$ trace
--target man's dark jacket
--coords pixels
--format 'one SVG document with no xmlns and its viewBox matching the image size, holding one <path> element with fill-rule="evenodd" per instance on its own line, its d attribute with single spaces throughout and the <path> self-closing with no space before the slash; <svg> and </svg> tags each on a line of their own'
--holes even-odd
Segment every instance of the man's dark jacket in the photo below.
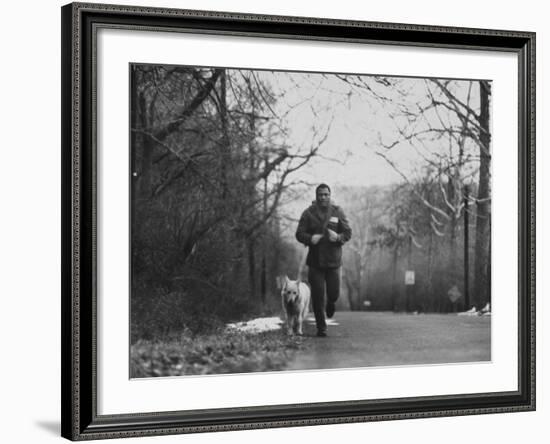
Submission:
<svg viewBox="0 0 550 444">
<path fill-rule="evenodd" d="M 296 233 L 296 239 L 300 242 L 309 247 L 308 255 L 306 262 L 308 266 L 318 268 L 336 268 L 341 266 L 342 262 L 342 245 L 351 238 L 351 229 L 347 219 L 342 209 L 336 205 L 330 204 L 328 208 L 324 212 L 315 201 L 302 213 Z M 338 233 L 338 240 L 334 242 L 329 241 L 327 227 Z M 311 237 L 315 234 L 323 234 L 323 238 L 314 246 L 311 242 Z"/>
</svg>

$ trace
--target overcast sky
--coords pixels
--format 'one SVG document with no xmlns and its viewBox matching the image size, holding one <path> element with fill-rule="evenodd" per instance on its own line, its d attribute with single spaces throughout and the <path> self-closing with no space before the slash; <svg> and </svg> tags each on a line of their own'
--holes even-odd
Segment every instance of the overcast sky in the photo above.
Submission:
<svg viewBox="0 0 550 444">
<path fill-rule="evenodd" d="M 284 92 L 284 96 L 275 104 L 276 111 L 285 114 L 284 125 L 289 129 L 287 141 L 291 146 L 308 148 L 328 131 L 327 139 L 320 150 L 320 154 L 298 173 L 301 179 L 314 183 L 326 182 L 332 185 L 384 185 L 402 181 L 401 176 L 383 159 L 375 153 L 381 151 L 389 155 L 402 172 L 413 175 L 413 170 L 426 163 L 415 148 L 408 143 L 399 144 L 388 153 L 381 144 L 389 144 L 399 139 L 396 123 L 402 127 L 406 122 L 390 116 L 398 113 L 399 107 L 405 105 L 413 106 L 427 100 L 425 79 L 411 78 L 398 78 L 400 89 L 405 95 L 399 94 L 393 89 L 375 82 L 372 76 L 363 76 L 363 80 L 372 88 L 372 92 L 352 86 L 333 74 L 287 73 L 263 71 L 258 74 L 265 82 L 269 83 L 276 93 Z M 455 82 L 456 94 L 465 98 L 471 81 Z M 438 145 L 430 144 L 430 152 L 448 150 L 448 141 Z M 477 81 L 472 89 L 473 105 L 477 106 Z M 377 100 L 374 94 L 384 95 L 388 100 Z M 319 132 L 315 138 L 313 128 Z"/>
<path fill-rule="evenodd" d="M 298 218 L 301 212 L 314 198 L 314 186 L 324 181 L 332 187 L 334 200 L 338 202 L 338 186 L 361 186 L 384 185 L 403 182 L 403 177 L 385 160 L 375 153 L 382 152 L 388 156 L 398 169 L 412 180 L 420 175 L 421 167 L 427 165 L 426 158 L 435 159 L 439 156 L 448 156 L 457 151 L 456 143 L 452 148 L 448 139 L 432 140 L 412 144 L 408 142 L 400 143 L 388 151 L 383 147 L 401 139 L 398 128 L 412 130 L 403 110 L 417 109 L 431 99 L 427 90 L 437 91 L 430 82 L 417 78 L 387 78 L 394 83 L 393 87 L 377 82 L 373 76 L 361 76 L 358 82 L 364 82 L 371 90 L 351 85 L 335 74 L 292 73 L 261 71 L 256 75 L 268 84 L 279 98 L 273 107 L 277 115 L 285 115 L 282 123 L 288 130 L 284 141 L 294 150 L 301 149 L 305 153 L 325 135 L 326 139 L 315 158 L 293 175 L 293 180 L 301 180 L 311 184 L 300 188 L 296 201 L 283 205 L 281 211 L 293 218 Z M 479 83 L 469 81 L 454 81 L 452 85 L 453 91 L 465 103 L 470 96 L 470 104 L 475 109 L 479 109 Z M 453 114 L 444 110 L 426 115 L 425 125 L 441 126 L 441 120 L 451 119 Z M 473 152 L 478 149 L 470 145 L 469 149 Z M 385 100 L 380 100 L 378 96 L 384 96 Z M 413 130 L 422 130 L 421 126 Z"/>
</svg>

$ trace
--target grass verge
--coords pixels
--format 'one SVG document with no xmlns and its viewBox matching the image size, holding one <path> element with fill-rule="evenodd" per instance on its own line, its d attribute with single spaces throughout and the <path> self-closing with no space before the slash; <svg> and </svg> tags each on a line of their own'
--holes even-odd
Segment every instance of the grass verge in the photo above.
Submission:
<svg viewBox="0 0 550 444">
<path fill-rule="evenodd" d="M 224 330 L 214 334 L 194 336 L 187 334 L 163 341 L 150 341 L 140 340 L 131 346 L 130 357 L 130 372 L 132 378 L 190 375 L 221 374 L 272 371 L 282 370 L 295 352 L 303 346 L 303 338 L 287 336 L 280 331 L 272 331 L 257 333 L 250 333 L 228 330 Z"/>
</svg>

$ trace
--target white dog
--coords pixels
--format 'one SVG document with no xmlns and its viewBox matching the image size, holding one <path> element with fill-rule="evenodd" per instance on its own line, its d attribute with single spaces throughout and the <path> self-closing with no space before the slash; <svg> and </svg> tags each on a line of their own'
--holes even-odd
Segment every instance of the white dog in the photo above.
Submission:
<svg viewBox="0 0 550 444">
<path fill-rule="evenodd" d="M 302 327 L 304 318 L 307 316 L 308 312 L 310 297 L 310 289 L 307 284 L 298 280 L 294 281 L 290 280 L 287 276 L 281 277 L 281 288 L 282 304 L 286 317 L 287 332 L 289 335 L 293 334 L 302 335 L 303 331 Z"/>
</svg>

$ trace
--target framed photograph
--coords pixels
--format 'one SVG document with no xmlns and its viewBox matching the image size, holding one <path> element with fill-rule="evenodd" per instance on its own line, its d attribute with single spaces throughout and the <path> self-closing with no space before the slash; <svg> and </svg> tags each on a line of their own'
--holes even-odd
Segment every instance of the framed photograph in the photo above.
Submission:
<svg viewBox="0 0 550 444">
<path fill-rule="evenodd" d="M 535 410 L 535 33 L 108 5 L 71 3 L 62 7 L 62 436 L 79 440 Z"/>
</svg>

